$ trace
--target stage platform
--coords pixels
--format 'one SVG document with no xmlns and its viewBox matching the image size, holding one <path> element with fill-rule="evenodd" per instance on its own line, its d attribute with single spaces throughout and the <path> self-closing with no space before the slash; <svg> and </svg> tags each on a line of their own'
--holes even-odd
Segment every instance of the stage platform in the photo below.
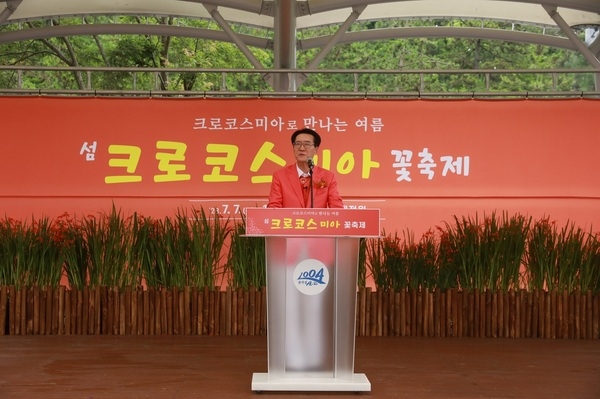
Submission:
<svg viewBox="0 0 600 399">
<path fill-rule="evenodd" d="M 156 399 L 233 398 L 273 399 L 278 398 L 411 398 L 448 398 L 600 399 L 600 340 L 576 340 L 445 338 L 358 337 L 356 343 L 355 372 L 366 374 L 372 385 L 371 392 L 265 392 L 258 394 L 251 390 L 253 372 L 267 372 L 266 336 L 217 337 L 197 336 L 0 336 L 0 399 L 125 399 L 148 398 Z"/>
</svg>

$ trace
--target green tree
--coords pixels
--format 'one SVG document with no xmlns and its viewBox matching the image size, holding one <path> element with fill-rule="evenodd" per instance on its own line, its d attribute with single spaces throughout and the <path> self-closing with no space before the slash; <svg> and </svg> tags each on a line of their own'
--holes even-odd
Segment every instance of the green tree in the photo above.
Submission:
<svg viewBox="0 0 600 399">
<path fill-rule="evenodd" d="M 13 71 L 0 71 L 0 87 L 10 88 L 43 89 L 162 90 L 183 91 L 264 91 L 270 89 L 263 76 L 256 74 L 241 74 L 210 72 L 167 71 L 166 68 L 237 69 L 250 69 L 252 65 L 235 45 L 231 43 L 186 37 L 139 35 L 103 35 L 91 36 L 58 37 L 4 44 L 0 45 L 0 64 L 21 66 L 122 67 L 143 68 L 135 72 L 52 72 L 28 71 L 18 74 Z M 583 68 L 588 64 L 579 53 L 550 47 L 498 41 L 446 37 L 436 38 L 394 39 L 343 44 L 334 47 L 317 68 L 324 69 L 355 70 L 445 70 L 466 69 L 476 71 L 482 69 L 494 70 L 566 68 Z M 549 74 L 490 74 L 489 78 L 483 74 L 462 74 L 444 73 L 419 75 L 402 73 L 359 74 L 345 73 L 328 74 L 310 73 L 299 89 L 304 91 L 406 92 L 442 92 L 515 91 L 587 91 L 594 90 L 593 76 L 589 74 L 561 74 L 557 80 Z M 215 28 L 211 21 L 169 17 L 142 17 L 120 16 L 114 17 L 64 18 L 45 21 L 28 22 L 25 28 L 64 25 L 107 23 L 174 25 L 202 29 Z M 440 20 L 427 21 L 388 20 L 353 24 L 352 30 L 391 29 L 425 26 L 448 26 L 464 28 L 513 29 L 539 33 L 541 28 L 511 25 L 492 21 Z M 299 39 L 333 35 L 335 26 L 299 31 Z M 254 55 L 266 69 L 273 65 L 273 54 L 270 50 L 250 48 Z M 305 68 L 320 50 L 298 50 L 297 68 Z M 239 33 L 257 36 L 266 34 L 264 30 L 255 27 L 235 26 Z M 16 25 L 6 25 L 1 28 L 7 31 L 23 28 Z M 155 68 L 151 73 L 146 68 Z"/>
</svg>

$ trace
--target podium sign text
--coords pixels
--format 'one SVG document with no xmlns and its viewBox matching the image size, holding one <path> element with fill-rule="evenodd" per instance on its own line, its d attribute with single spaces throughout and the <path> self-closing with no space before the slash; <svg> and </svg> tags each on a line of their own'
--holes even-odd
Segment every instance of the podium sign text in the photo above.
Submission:
<svg viewBox="0 0 600 399">
<path fill-rule="evenodd" d="M 246 236 L 310 236 L 315 237 L 320 236 L 343 237 L 380 237 L 380 209 L 313 208 L 246 208 Z"/>
</svg>

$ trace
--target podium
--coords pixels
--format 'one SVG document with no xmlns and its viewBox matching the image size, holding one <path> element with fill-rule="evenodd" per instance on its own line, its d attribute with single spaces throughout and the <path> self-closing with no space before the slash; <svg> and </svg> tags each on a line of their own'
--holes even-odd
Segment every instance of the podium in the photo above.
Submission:
<svg viewBox="0 0 600 399">
<path fill-rule="evenodd" d="M 354 373 L 357 279 L 360 238 L 380 236 L 380 215 L 378 209 L 278 208 L 247 208 L 246 213 L 246 236 L 264 236 L 266 241 L 268 373 L 253 373 L 252 391 L 371 391 L 371 385 L 365 374 Z"/>
</svg>

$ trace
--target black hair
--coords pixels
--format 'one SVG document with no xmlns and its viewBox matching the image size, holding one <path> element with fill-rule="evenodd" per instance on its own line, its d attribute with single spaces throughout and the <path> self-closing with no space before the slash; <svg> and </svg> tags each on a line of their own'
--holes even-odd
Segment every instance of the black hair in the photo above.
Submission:
<svg viewBox="0 0 600 399">
<path fill-rule="evenodd" d="M 301 134 L 308 134 L 313 136 L 314 143 L 315 147 L 319 147 L 321 142 L 321 138 L 319 134 L 315 131 L 309 128 L 305 128 L 296 131 L 292 134 L 291 139 L 291 143 L 294 144 L 297 136 Z"/>
</svg>

